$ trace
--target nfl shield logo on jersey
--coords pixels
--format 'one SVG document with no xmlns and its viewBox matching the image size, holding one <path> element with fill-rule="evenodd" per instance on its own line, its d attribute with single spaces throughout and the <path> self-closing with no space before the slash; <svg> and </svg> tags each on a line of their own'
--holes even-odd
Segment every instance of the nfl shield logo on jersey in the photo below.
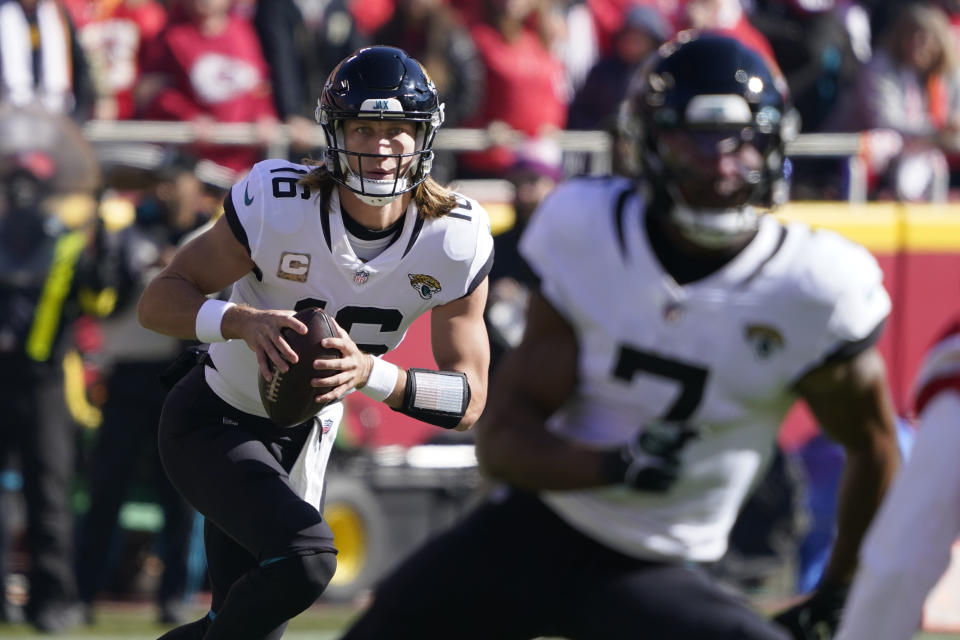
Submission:
<svg viewBox="0 0 960 640">
<path fill-rule="evenodd" d="M 683 317 L 685 312 L 683 305 L 677 302 L 670 302 L 663 308 L 663 319 L 668 324 L 677 324 Z"/>
<path fill-rule="evenodd" d="M 370 275 L 368 271 L 364 270 L 359 270 L 355 272 L 354 280 L 356 284 L 362 284 L 366 283 Z"/>
</svg>

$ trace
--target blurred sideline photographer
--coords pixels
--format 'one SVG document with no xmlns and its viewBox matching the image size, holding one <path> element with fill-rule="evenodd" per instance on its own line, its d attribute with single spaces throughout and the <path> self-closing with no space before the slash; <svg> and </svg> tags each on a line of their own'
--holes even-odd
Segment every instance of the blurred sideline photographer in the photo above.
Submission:
<svg viewBox="0 0 960 640">
<path fill-rule="evenodd" d="M 119 538 L 118 515 L 134 484 L 144 483 L 163 510 L 163 526 L 158 542 L 163 571 L 155 598 L 161 624 L 182 623 L 194 511 L 171 486 L 160 464 L 156 446 L 158 424 L 167 389 L 160 378 L 184 347 L 183 341 L 142 329 L 136 318 L 136 301 L 148 281 L 168 263 L 180 241 L 210 221 L 210 214 L 204 192 L 205 186 L 197 176 L 195 159 L 173 151 L 165 156 L 163 165 L 143 177 L 145 196 L 137 203 L 132 222 L 110 234 L 118 259 L 118 301 L 113 315 L 102 321 L 103 347 L 96 355 L 106 378 L 106 399 L 90 466 L 90 508 L 80 522 L 77 555 L 77 578 L 80 598 L 86 608 L 87 622 L 93 622 L 95 599 L 101 589 L 107 587 Z"/>
<path fill-rule="evenodd" d="M 622 177 L 572 179 L 553 190 L 535 212 L 520 241 L 520 251 L 541 280 L 529 303 L 524 339 L 499 365 L 487 409 L 477 428 L 477 454 L 483 472 L 504 485 L 465 519 L 423 546 L 378 585 L 371 605 L 342 636 L 343 640 L 408 639 L 523 639 L 547 636 L 587 639 L 703 640 L 813 640 L 830 636 L 838 624 L 860 540 L 899 463 L 892 408 L 883 361 L 874 346 L 891 308 L 878 264 L 866 250 L 833 233 L 761 214 L 786 197 L 784 146 L 798 128 L 782 80 L 758 54 L 726 36 L 685 34 L 662 48 L 628 93 L 644 171 L 640 184 Z M 826 432 L 845 446 L 847 456 L 836 545 L 823 579 L 813 592 L 771 621 L 762 617 L 741 597 L 712 581 L 696 564 L 716 561 L 726 550 L 731 526 L 751 487 L 770 463 L 780 423 L 795 400 L 803 397 Z"/>
<path fill-rule="evenodd" d="M 95 197 L 100 184 L 96 157 L 73 122 L 35 108 L 0 107 L 0 416 L 0 455 L 16 455 L 24 480 L 23 491 L 27 515 L 26 546 L 29 553 L 29 598 L 25 612 L 28 621 L 41 632 L 59 632 L 79 622 L 73 567 L 72 513 L 69 497 L 74 468 L 75 426 L 65 404 L 62 361 L 69 344 L 71 323 L 82 313 L 102 315 L 112 308 L 113 292 L 108 286 L 112 269 L 95 241 Z M 76 217 L 74 229 L 63 222 L 71 217 Z"/>
</svg>

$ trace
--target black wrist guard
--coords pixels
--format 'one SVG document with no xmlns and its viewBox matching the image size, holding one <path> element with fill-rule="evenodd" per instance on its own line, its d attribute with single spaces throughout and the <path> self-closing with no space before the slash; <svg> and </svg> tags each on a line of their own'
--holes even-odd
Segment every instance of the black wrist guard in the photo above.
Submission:
<svg viewBox="0 0 960 640">
<path fill-rule="evenodd" d="M 407 379 L 402 406 L 396 410 L 424 422 L 452 430 L 459 424 L 469 405 L 471 395 L 468 377 L 462 372 L 437 371 L 417 368 L 412 368 L 407 370 Z"/>
</svg>

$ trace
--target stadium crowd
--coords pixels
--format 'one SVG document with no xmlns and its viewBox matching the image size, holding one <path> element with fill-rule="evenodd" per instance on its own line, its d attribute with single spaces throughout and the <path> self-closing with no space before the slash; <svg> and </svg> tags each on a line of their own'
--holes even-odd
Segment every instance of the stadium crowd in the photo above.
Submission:
<svg viewBox="0 0 960 640">
<path fill-rule="evenodd" d="M 518 224 L 512 235 L 498 236 L 497 255 L 517 258 L 494 267 L 509 284 L 491 282 L 491 299 L 523 306 L 527 294 L 513 285 L 532 281 L 515 249 L 520 230 L 540 198 L 580 166 L 561 155 L 553 136 L 564 130 L 605 131 L 618 141 L 627 139 L 621 105 L 638 70 L 653 51 L 680 31 L 692 29 L 734 37 L 781 72 L 800 116 L 801 133 L 864 132 L 858 159 L 866 171 L 869 197 L 927 201 L 960 184 L 960 3 L 947 0 L 259 0 L 0 0 L 0 119 L 25 110 L 83 125 L 92 120 L 163 120 L 190 123 L 194 141 L 176 146 L 142 145 L 142 155 L 100 147 L 98 184 L 82 187 L 97 203 L 92 214 L 64 222 L 63 238 L 72 229 L 88 230 L 90 242 L 76 271 L 91 276 L 79 284 L 115 292 L 110 308 L 66 300 L 49 360 L 78 352 L 97 430 L 76 430 L 78 412 L 36 412 L 37 419 L 57 422 L 46 456 L 15 430 L 30 430 L 29 424 L 5 425 L 1 433 L 3 464 L 23 468 L 27 506 L 29 597 L 3 601 L 0 618 L 11 623 L 25 618 L 40 631 L 56 633 L 93 619 L 96 599 L 107 587 L 121 507 L 132 482 L 147 482 L 164 509 L 163 579 L 155 586 L 159 620 L 165 624 L 183 623 L 182 604 L 192 588 L 189 564 L 194 518 L 157 466 L 144 478 L 136 460 L 157 464 L 156 427 L 164 394 L 158 376 L 184 345 L 175 339 L 161 339 L 136 325 L 133 305 L 148 280 L 169 262 L 176 247 L 220 214 L 227 187 L 243 178 L 285 126 L 291 161 L 320 153 L 314 110 L 325 80 L 338 61 L 364 45 L 383 44 L 401 47 L 425 65 L 445 107 L 445 128 L 485 129 L 494 145 L 479 152 L 438 151 L 432 174 L 439 182 L 488 178 L 511 179 L 517 191 Z M 59 159 L 55 145 L 35 146 L 0 138 L 0 178 L 10 195 L 17 176 L 42 191 L 62 195 L 73 190 L 52 177 L 84 153 Z M 821 158 L 795 160 L 791 165 L 794 199 L 845 199 L 850 188 L 852 163 Z M 0 276 L 0 313 L 33 317 L 43 298 L 9 294 L 37 284 Z M 249 146 L 215 144 L 210 135 L 214 123 L 255 123 L 259 143 Z M 28 334 L 14 331 L 12 343 L 0 323 L 0 370 L 20 371 Z M 90 502 L 76 522 L 69 498 L 81 482 Z M 638 170 L 627 153 L 614 155 L 615 171 L 633 178 Z M 47 393 L 58 396 L 62 381 L 58 372 L 43 378 Z M 814 586 L 823 567 L 826 541 L 806 586 Z M 520 203 L 523 185 L 537 184 L 536 202 Z M 494 351 L 516 345 L 505 325 Z M 22 569 L 0 560 L 3 580 Z M 527 144 L 510 144 L 509 132 L 518 132 Z M 14 551 L 11 540 L 0 552 L 8 561 Z M 61 202 L 53 217 L 69 218 Z M 9 402 L 21 393 L 5 389 Z"/>
<path fill-rule="evenodd" d="M 861 152 L 869 172 L 870 196 L 929 197 L 923 170 L 949 172 L 954 167 L 960 96 L 957 63 L 960 8 L 950 0 L 880 2 L 780 0 L 337 0 L 218 1 L 158 0 L 3 0 L 1 94 L 14 105 L 37 101 L 80 122 L 92 118 L 190 121 L 196 140 L 193 153 L 228 170 L 221 182 L 230 183 L 261 157 L 280 124 L 288 125 L 293 154 L 308 153 L 315 138 L 312 115 L 317 95 L 334 63 L 355 49 L 373 43 L 398 46 L 424 61 L 446 106 L 446 127 L 487 128 L 495 142 L 507 128 L 533 138 L 561 130 L 616 130 L 618 107 L 634 71 L 651 50 L 680 30 L 692 28 L 732 35 L 759 52 L 782 71 L 801 116 L 803 133 L 869 131 Z M 441 162 L 441 179 L 502 176 L 511 163 L 511 150 L 502 144 L 483 151 L 457 154 L 456 162 Z M 842 195 L 845 185 L 834 167 L 795 162 L 795 189 L 802 198 L 824 199 Z M 224 147 L 209 143 L 212 122 L 253 122 L 263 144 L 250 148 Z"/>
</svg>

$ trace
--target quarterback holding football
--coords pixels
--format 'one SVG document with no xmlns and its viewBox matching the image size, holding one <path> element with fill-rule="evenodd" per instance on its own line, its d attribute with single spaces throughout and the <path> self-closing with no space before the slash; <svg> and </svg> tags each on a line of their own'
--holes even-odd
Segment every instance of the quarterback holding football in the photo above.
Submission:
<svg viewBox="0 0 960 640">
<path fill-rule="evenodd" d="M 483 318 L 493 246 L 487 213 L 477 202 L 445 189 L 431 178 L 432 143 L 444 117 L 435 86 L 420 63 L 398 48 L 375 46 L 356 51 L 332 70 L 315 113 L 327 141 L 325 161 L 313 167 L 275 159 L 259 163 L 233 187 L 224 204 L 224 215 L 207 231 L 186 245 L 146 289 L 139 303 L 140 322 L 149 329 L 210 344 L 208 356 L 181 379 L 168 396 L 162 416 L 159 437 L 161 458 L 174 486 L 206 519 L 205 542 L 212 593 L 211 613 L 164 636 L 169 639 L 273 640 L 282 636 L 287 621 L 315 602 L 336 569 L 333 534 L 321 515 L 325 468 L 344 409 L 339 399 L 355 389 L 410 416 L 445 429 L 469 429 L 485 405 L 489 349 Z M 381 358 L 399 344 L 413 320 L 430 310 L 432 350 L 440 370 L 403 369 Z M 298 311 L 323 309 L 321 331 L 337 333 L 319 340 L 290 340 L 307 345 L 298 352 L 282 337 L 284 332 L 309 333 Z M 327 350 L 313 361 L 314 378 L 302 376 L 300 357 L 318 353 Z M 289 389 L 288 382 L 305 378 L 314 391 Z M 229 302 L 206 297 L 232 285 Z M 289 405 L 312 394 L 314 410 Z"/>
<path fill-rule="evenodd" d="M 630 90 L 628 108 L 643 171 L 640 182 L 617 176 L 571 179 L 547 196 L 526 228 L 519 249 L 541 281 L 527 311 L 527 330 L 520 345 L 498 367 L 487 410 L 476 432 L 480 467 L 503 487 L 465 519 L 418 551 L 377 587 L 371 606 L 344 636 L 344 640 L 391 638 L 525 639 L 546 636 L 582 639 L 771 640 L 828 638 L 837 624 L 861 537 L 896 469 L 899 457 L 883 361 L 874 346 L 891 306 L 876 260 L 864 249 L 835 234 L 762 214 L 786 195 L 785 143 L 798 128 L 781 77 L 756 53 L 730 37 L 685 33 L 659 50 Z M 720 559 L 740 506 L 773 455 L 779 425 L 796 398 L 804 399 L 825 431 L 845 447 L 847 458 L 836 544 L 823 581 L 814 593 L 770 621 L 694 567 Z"/>
</svg>

